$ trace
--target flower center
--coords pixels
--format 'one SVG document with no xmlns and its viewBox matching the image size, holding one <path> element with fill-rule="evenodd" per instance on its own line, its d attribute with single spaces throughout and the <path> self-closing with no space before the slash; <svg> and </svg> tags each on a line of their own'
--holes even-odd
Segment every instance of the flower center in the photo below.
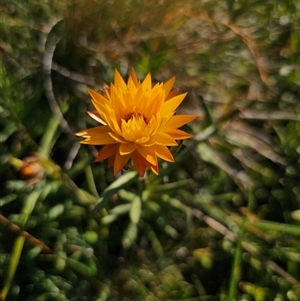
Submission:
<svg viewBox="0 0 300 301">
<path fill-rule="evenodd" d="M 133 110 L 133 111 L 130 112 L 125 115 L 122 119 L 124 119 L 126 122 L 134 120 L 141 119 L 142 119 L 147 125 L 149 121 L 148 120 L 144 115 L 137 112 L 135 107 Z"/>
</svg>

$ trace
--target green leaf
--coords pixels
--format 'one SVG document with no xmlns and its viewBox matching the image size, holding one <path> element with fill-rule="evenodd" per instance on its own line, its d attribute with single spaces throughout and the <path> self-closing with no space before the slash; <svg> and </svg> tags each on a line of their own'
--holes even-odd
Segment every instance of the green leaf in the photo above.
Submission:
<svg viewBox="0 0 300 301">
<path fill-rule="evenodd" d="M 132 204 L 130 211 L 130 219 L 132 223 L 137 224 L 138 224 L 139 220 L 140 220 L 141 212 L 141 200 L 139 196 L 136 196 L 133 201 Z"/>
<path fill-rule="evenodd" d="M 168 192 L 166 193 L 176 192 L 180 189 L 187 189 L 191 185 L 191 181 L 189 179 L 185 179 L 179 181 L 170 183 L 166 183 L 159 185 L 154 185 L 148 188 L 149 191 L 161 194 L 161 193 Z"/>
<path fill-rule="evenodd" d="M 110 210 L 110 214 L 121 215 L 126 213 L 129 212 L 132 206 L 131 204 L 121 204 L 117 206 Z"/>
<path fill-rule="evenodd" d="M 253 222 L 245 221 L 245 227 L 252 225 L 262 230 L 267 231 L 278 231 L 278 232 L 292 235 L 296 236 L 300 236 L 300 229 L 299 225 L 296 225 L 281 223 L 262 220 L 263 221 L 257 221 Z"/>
<path fill-rule="evenodd" d="M 241 232 L 240 232 L 238 241 L 234 256 L 233 264 L 232 267 L 230 280 L 229 287 L 229 300 L 233 300 L 231 301 L 237 300 L 238 292 L 238 284 L 241 278 L 242 266 L 242 251 L 243 253 L 242 243 L 244 232 L 244 227 L 243 227 Z"/>
<path fill-rule="evenodd" d="M 79 273 L 85 277 L 90 277 L 94 276 L 97 272 L 97 268 L 93 260 L 92 259 L 86 260 L 88 261 L 90 265 L 87 265 L 80 262 L 74 259 L 70 258 L 66 258 L 66 264 L 71 268 L 77 273 Z"/>
<path fill-rule="evenodd" d="M 105 216 L 101 219 L 101 223 L 104 225 L 110 224 L 111 223 L 118 219 L 118 215 L 114 214 L 110 214 L 110 215 Z"/>
<path fill-rule="evenodd" d="M 122 242 L 124 248 L 127 249 L 132 246 L 132 245 L 136 239 L 138 231 L 138 229 L 137 224 L 131 223 L 130 223 L 126 229 L 124 233 L 123 239 Z"/>
<path fill-rule="evenodd" d="M 49 120 L 49 121 L 47 125 L 46 130 L 43 135 L 41 141 L 40 145 L 41 149 L 40 150 L 40 154 L 45 157 L 48 157 L 58 137 L 58 135 L 57 131 L 59 127 L 60 122 L 58 118 L 54 116 Z"/>
<path fill-rule="evenodd" d="M 115 181 L 108 187 L 103 192 L 102 196 L 95 205 L 94 212 L 98 211 L 105 207 L 106 205 L 113 195 L 121 189 L 127 186 L 133 182 L 137 177 L 137 173 L 136 171 L 132 171 L 127 173 L 126 173 L 119 178 Z"/>
</svg>

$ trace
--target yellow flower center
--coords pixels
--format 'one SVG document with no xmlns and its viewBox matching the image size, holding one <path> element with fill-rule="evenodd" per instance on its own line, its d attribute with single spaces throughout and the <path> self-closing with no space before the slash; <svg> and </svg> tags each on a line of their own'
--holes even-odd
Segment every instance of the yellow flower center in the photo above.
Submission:
<svg viewBox="0 0 300 301">
<path fill-rule="evenodd" d="M 134 111 L 132 111 L 126 114 L 122 119 L 123 119 L 127 122 L 134 119 L 143 119 L 146 124 L 148 124 L 148 120 L 147 119 L 144 115 L 137 112 L 135 108 L 134 107 Z"/>
<path fill-rule="evenodd" d="M 139 142 L 143 135 L 142 135 L 144 131 L 147 126 L 147 123 L 144 116 L 136 111 L 135 107 L 131 112 L 127 113 L 121 121 L 121 126 L 123 134 L 123 136 L 126 141 L 139 143 Z M 146 140 L 150 139 L 149 138 L 148 136 Z"/>
</svg>

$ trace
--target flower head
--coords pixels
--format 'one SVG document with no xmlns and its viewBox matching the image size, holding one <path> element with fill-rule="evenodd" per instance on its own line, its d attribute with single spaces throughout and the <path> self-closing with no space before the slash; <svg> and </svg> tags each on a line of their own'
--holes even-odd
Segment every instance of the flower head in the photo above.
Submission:
<svg viewBox="0 0 300 301">
<path fill-rule="evenodd" d="M 177 146 L 176 140 L 188 139 L 193 136 L 177 128 L 198 117 L 194 115 L 174 115 L 177 108 L 183 100 L 187 93 L 177 95 L 177 90 L 171 91 L 175 80 L 175 77 L 164 83 L 152 83 L 150 72 L 141 83 L 132 68 L 127 84 L 126 84 L 120 74 L 116 70 L 113 83 L 100 93 L 90 90 L 91 100 L 96 110 L 88 114 L 102 125 L 100 126 L 84 130 L 75 134 L 84 138 L 86 138 L 80 143 L 94 145 L 103 145 L 95 161 L 100 161 L 108 159 L 109 167 L 113 167 L 115 175 L 131 161 L 133 163 L 140 176 L 143 177 L 147 167 L 158 175 L 158 157 L 169 162 L 174 162 L 173 156 L 169 150 L 168 146 Z"/>
</svg>

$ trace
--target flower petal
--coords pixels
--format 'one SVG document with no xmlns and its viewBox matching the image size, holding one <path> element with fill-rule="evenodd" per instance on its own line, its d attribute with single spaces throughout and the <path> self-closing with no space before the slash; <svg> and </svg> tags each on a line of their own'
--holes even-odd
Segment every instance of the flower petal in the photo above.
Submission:
<svg viewBox="0 0 300 301">
<path fill-rule="evenodd" d="M 122 169 L 123 169 L 126 164 L 130 158 L 131 155 L 129 154 L 125 155 L 121 155 L 119 151 L 117 151 L 116 154 L 114 162 L 114 174 L 116 174 Z"/>
<path fill-rule="evenodd" d="M 105 106 L 105 113 L 101 114 L 104 119 L 109 127 L 116 133 L 120 135 L 122 135 L 122 133 L 120 129 L 119 125 L 117 121 L 116 115 L 114 110 L 107 106 Z"/>
<path fill-rule="evenodd" d="M 188 139 L 193 137 L 194 136 L 184 131 L 177 129 L 171 129 L 173 130 L 168 130 L 167 133 L 168 134 L 174 138 L 175 140 Z"/>
<path fill-rule="evenodd" d="M 142 146 L 146 147 L 153 146 L 155 143 L 156 145 L 156 142 L 154 138 L 154 136 L 151 136 L 149 140 L 142 143 L 137 143 L 136 141 L 136 143 L 141 145 Z"/>
<path fill-rule="evenodd" d="M 108 167 L 110 168 L 114 166 L 115 157 L 115 153 L 114 155 L 108 158 Z"/>
<path fill-rule="evenodd" d="M 140 144 L 144 144 L 150 140 L 150 137 L 148 136 L 143 136 L 140 138 L 136 139 L 135 143 Z"/>
<path fill-rule="evenodd" d="M 119 145 L 120 144 L 113 144 L 109 145 L 106 145 L 102 147 L 95 160 L 95 162 L 103 161 L 104 160 L 111 157 L 114 157 L 118 149 Z"/>
<path fill-rule="evenodd" d="M 139 152 L 135 151 L 132 155 L 132 160 L 134 165 L 138 172 L 141 177 L 144 177 L 147 165 L 147 162 L 144 157 L 139 154 Z"/>
<path fill-rule="evenodd" d="M 153 165 L 149 164 L 148 166 L 147 164 L 148 168 L 150 168 L 151 171 L 157 175 L 159 174 L 159 170 L 158 165 Z"/>
<path fill-rule="evenodd" d="M 138 80 L 135 72 L 133 68 L 132 68 L 130 73 L 130 77 L 137 88 L 140 83 L 139 80 Z"/>
<path fill-rule="evenodd" d="M 188 93 L 184 93 L 179 95 L 178 95 L 168 100 L 164 103 L 161 111 L 161 115 L 162 117 L 170 113 L 175 111 L 176 109 L 181 103 L 187 94 Z"/>
<path fill-rule="evenodd" d="M 172 136 L 165 133 L 159 132 L 157 132 L 153 137 L 155 140 L 156 144 L 161 145 L 171 146 L 175 146 L 179 144 L 174 140 L 174 138 Z"/>
<path fill-rule="evenodd" d="M 108 132 L 110 129 L 106 126 L 101 126 L 93 128 L 92 128 L 76 133 L 75 135 L 82 137 L 87 139 L 79 142 L 83 144 L 100 145 L 111 144 L 116 143 L 115 139 L 108 134 Z"/>
<path fill-rule="evenodd" d="M 161 128 L 161 130 L 165 130 L 178 128 L 187 123 L 197 118 L 199 116 L 195 115 L 176 115 L 172 117 L 171 117 L 167 123 Z"/>
<path fill-rule="evenodd" d="M 108 133 L 115 141 L 116 143 L 116 141 L 120 143 L 126 143 L 129 142 L 124 139 L 123 138 L 123 137 L 113 132 L 108 132 Z"/>
<path fill-rule="evenodd" d="M 114 83 L 116 87 L 120 87 L 124 92 L 127 90 L 127 87 L 123 79 L 117 70 L 115 68 L 114 79 Z"/>
<path fill-rule="evenodd" d="M 100 114 L 96 111 L 90 112 L 92 111 L 87 111 L 88 115 L 95 120 L 103 125 L 107 125 L 106 122 L 101 119 Z"/>
<path fill-rule="evenodd" d="M 177 95 L 179 90 L 177 89 L 175 89 L 171 91 L 167 97 L 166 100 L 168 100 L 176 96 Z"/>
<path fill-rule="evenodd" d="M 174 162 L 174 160 L 173 156 L 169 150 L 166 146 L 158 145 L 155 146 L 155 151 L 156 155 L 166 161 L 170 162 Z"/>
<path fill-rule="evenodd" d="M 165 92 L 165 98 L 167 98 L 175 82 L 175 77 L 174 77 L 170 79 L 165 83 L 163 85 L 163 89 Z"/>
<path fill-rule="evenodd" d="M 88 89 L 88 91 L 93 100 L 97 103 L 109 103 L 108 99 L 101 94 L 91 89 Z"/>
<path fill-rule="evenodd" d="M 138 145 L 137 150 L 149 163 L 153 165 L 157 165 L 157 159 L 155 154 L 155 150 L 154 147 L 149 147 L 139 146 Z"/>
<path fill-rule="evenodd" d="M 149 72 L 143 81 L 142 84 L 143 92 L 145 93 L 146 91 L 150 91 L 152 87 L 152 84 L 151 75 Z"/>
<path fill-rule="evenodd" d="M 120 154 L 122 155 L 126 155 L 131 153 L 134 152 L 137 147 L 137 145 L 133 143 L 122 143 L 120 146 Z"/>
</svg>

